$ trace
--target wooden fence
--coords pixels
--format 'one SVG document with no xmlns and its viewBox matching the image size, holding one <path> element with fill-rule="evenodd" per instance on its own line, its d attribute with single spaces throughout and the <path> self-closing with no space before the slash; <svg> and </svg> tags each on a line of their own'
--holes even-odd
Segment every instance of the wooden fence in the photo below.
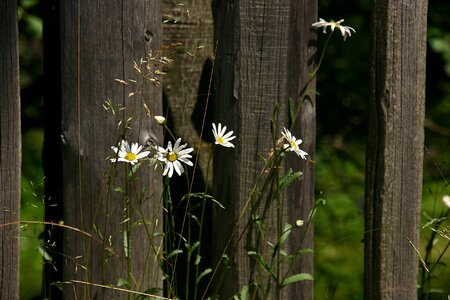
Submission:
<svg viewBox="0 0 450 300">
<path fill-rule="evenodd" d="M 44 1 L 45 74 L 47 78 L 45 103 L 46 131 L 44 162 L 48 207 L 45 218 L 47 238 L 56 239 L 55 253 L 63 253 L 45 273 L 48 282 L 63 281 L 72 283 L 63 293 L 53 286 L 49 293 L 54 298 L 118 297 L 117 291 L 95 287 L 89 283 L 116 284 L 123 273 L 126 254 L 121 243 L 123 236 L 118 225 L 123 219 L 122 202 L 116 192 L 104 188 L 111 143 L 116 141 L 115 125 L 100 105 L 109 97 L 134 115 L 131 137 L 142 144 L 163 140 L 161 128 L 148 121 L 142 104 L 128 101 L 130 90 L 113 80 L 133 78 L 132 61 L 144 57 L 149 50 L 157 51 L 162 43 L 181 42 L 191 47 L 205 46 L 193 69 L 189 60 L 171 66 L 162 90 L 148 85 L 140 92 L 155 114 L 169 113 L 175 117 L 181 108 L 185 115 L 171 119 L 176 132 L 185 134 L 188 142 L 199 147 L 206 144 L 200 137 L 197 108 L 211 120 L 224 123 L 234 130 L 240 141 L 235 150 L 216 152 L 213 175 L 212 192 L 227 208 L 226 212 L 211 210 L 211 262 L 218 262 L 229 238 L 233 246 L 240 240 L 229 231 L 245 206 L 248 193 L 262 165 L 257 153 L 269 152 L 272 142 L 267 138 L 274 107 L 278 105 L 277 126 L 290 125 L 293 133 L 305 140 L 304 148 L 314 161 L 315 137 L 315 93 L 307 93 L 303 99 L 306 84 L 313 88 L 315 83 L 309 81 L 316 57 L 316 34 L 310 25 L 317 20 L 317 0 L 245 1 L 188 1 L 185 7 L 174 6 L 172 1 L 141 0 L 125 1 Z M 370 106 L 366 180 L 365 293 L 366 299 L 414 299 L 416 294 L 418 260 L 411 243 L 417 246 L 422 177 L 426 22 L 427 0 L 407 1 L 377 0 L 373 12 Z M 18 254 L 20 195 L 20 113 L 16 0 L 5 0 L 0 3 L 0 120 L 1 124 L 0 211 L 0 299 L 18 299 Z M 286 166 L 305 171 L 301 183 L 288 189 L 282 213 L 289 220 L 306 219 L 314 204 L 314 164 L 298 160 L 288 160 Z M 149 245 L 144 231 L 136 231 L 132 237 L 134 256 L 130 267 L 143 277 L 132 279 L 132 288 L 164 287 L 157 262 L 147 261 Z M 228 298 L 253 279 L 252 265 L 244 248 L 236 251 L 218 294 Z M 158 198 L 162 190 L 161 177 L 141 169 L 139 186 L 154 195 L 141 213 L 151 220 L 163 220 Z M 282 299 L 313 299 L 313 286 L 310 280 L 288 286 Z M 290 124 L 288 99 L 299 100 L 302 106 L 299 118 Z M 313 272 L 312 254 L 294 265 L 295 272 Z M 309 227 L 303 247 L 313 248 L 313 228 Z M 208 163 L 199 157 L 200 173 L 208 173 Z M 288 247 L 295 249 L 301 241 L 294 239 Z M 192 77 L 183 77 L 186 70 L 192 70 Z M 51 225 L 63 221 L 66 228 Z M 210 97 L 198 96 L 212 92 Z M 134 220 L 140 216 L 129 215 Z"/>
</svg>

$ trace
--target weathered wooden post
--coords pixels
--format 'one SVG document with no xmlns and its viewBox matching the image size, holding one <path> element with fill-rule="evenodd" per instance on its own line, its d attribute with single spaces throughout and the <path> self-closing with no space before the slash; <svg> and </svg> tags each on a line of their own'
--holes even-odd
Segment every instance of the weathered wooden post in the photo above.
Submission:
<svg viewBox="0 0 450 300">
<path fill-rule="evenodd" d="M 304 97 L 303 90 L 309 79 L 309 74 L 314 67 L 315 43 L 315 32 L 310 25 L 317 20 L 317 2 L 309 0 L 299 1 L 215 1 L 213 8 L 215 23 L 215 35 L 217 46 L 214 98 L 214 121 L 223 123 L 236 133 L 235 149 L 216 149 L 214 164 L 214 194 L 227 209 L 214 212 L 213 223 L 216 260 L 222 260 L 226 273 L 219 294 L 225 299 L 235 294 L 246 285 L 251 284 L 256 278 L 255 263 L 247 254 L 246 236 L 240 237 L 240 233 L 244 231 L 250 216 L 250 208 L 241 216 L 254 184 L 263 167 L 264 163 L 260 156 L 267 156 L 272 146 L 270 121 L 273 117 L 275 107 L 279 102 L 277 125 L 279 131 L 285 126 L 292 129 L 294 135 L 304 140 L 303 148 L 310 154 L 310 159 L 314 159 L 315 127 L 315 96 L 313 92 Z M 311 162 L 300 161 L 299 157 L 291 157 L 283 168 L 282 172 L 289 168 L 305 172 L 300 182 L 296 182 L 284 196 L 282 211 L 284 221 L 292 224 L 299 219 L 306 220 L 314 202 L 314 168 Z M 281 299 L 312 299 L 312 282 L 303 281 L 287 287 L 282 292 Z M 295 264 L 291 271 L 295 273 L 312 273 L 312 255 L 307 255 Z M 303 245 L 300 245 L 300 235 L 297 231 L 290 236 L 290 250 L 300 247 L 312 248 L 312 230 L 308 234 Z M 288 111 L 288 101 L 291 97 L 295 103 L 302 103 L 301 114 L 293 124 L 289 124 Z M 265 221 L 268 227 L 277 222 L 276 216 L 272 215 L 266 217 Z M 226 247 L 230 261 L 220 257 Z M 281 136 L 281 132 L 273 132 L 277 137 Z M 231 244 L 226 245 L 231 236 Z M 314 82 L 308 88 L 314 88 Z"/>
<path fill-rule="evenodd" d="M 125 111 L 116 112 L 126 118 L 132 116 L 129 142 L 148 143 L 150 138 L 162 139 L 160 128 L 152 119 L 146 116 L 142 101 L 156 114 L 162 114 L 161 90 L 147 83 L 133 90 L 114 79 L 137 79 L 138 75 L 133 68 L 133 60 L 139 64 L 141 58 L 145 59 L 149 49 L 158 50 L 161 36 L 161 5 L 159 1 L 146 0 L 142 1 L 60 1 L 61 40 L 61 91 L 62 111 L 61 115 L 62 169 L 62 201 L 60 207 L 64 212 L 64 225 L 84 231 L 64 229 L 63 247 L 64 251 L 63 280 L 73 285 L 64 285 L 64 298 L 71 299 L 75 297 L 86 299 L 99 298 L 109 299 L 126 297 L 111 289 L 97 287 L 96 284 L 117 285 L 122 281 L 122 288 L 143 291 L 153 287 L 162 287 L 159 263 L 155 257 L 160 241 L 151 241 L 143 226 L 150 226 L 150 232 L 161 231 L 162 218 L 160 217 L 161 175 L 144 167 L 138 170 L 139 181 L 136 188 L 131 184 L 128 189 L 124 184 L 125 164 L 117 164 L 117 184 L 108 187 L 108 182 L 114 182 L 107 173 L 112 166 L 107 157 L 114 155 L 110 147 L 116 144 L 120 136 L 114 118 L 101 106 L 108 99 L 125 107 Z M 122 187 L 122 191 L 128 190 L 129 201 L 124 202 L 121 192 L 113 191 L 116 185 Z M 131 222 L 131 235 L 125 235 L 127 222 Z M 139 198 L 139 193 L 145 188 L 145 198 Z M 125 218 L 125 205 L 131 219 Z M 135 97 L 128 96 L 135 91 Z M 137 204 L 137 197 L 143 202 Z"/>
<path fill-rule="evenodd" d="M 20 206 L 21 145 L 20 99 L 19 86 L 19 61 L 17 15 L 17 1 L 7 0 L 0 3 L 0 144 L 0 248 L 0 299 L 19 299 L 19 232 Z"/>
<path fill-rule="evenodd" d="M 365 299 L 416 299 L 418 263 L 418 257 L 412 245 L 418 246 L 419 219 L 421 198 L 424 134 L 424 98 L 427 0 L 403 1 L 380 0 L 375 2 L 373 18 L 373 43 L 371 79 L 371 92 L 369 114 L 369 135 L 368 139 L 366 180 L 365 293 Z"/>
</svg>

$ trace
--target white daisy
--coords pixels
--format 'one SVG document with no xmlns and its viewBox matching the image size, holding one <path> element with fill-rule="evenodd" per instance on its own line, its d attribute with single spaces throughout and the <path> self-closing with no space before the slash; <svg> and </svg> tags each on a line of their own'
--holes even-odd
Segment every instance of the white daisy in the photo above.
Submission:
<svg viewBox="0 0 450 300">
<path fill-rule="evenodd" d="M 234 146 L 230 141 L 236 138 L 236 136 L 232 136 L 233 132 L 234 131 L 231 131 L 225 134 L 227 127 L 225 126 L 222 127 L 221 123 L 218 123 L 217 129 L 215 124 L 213 122 L 212 124 L 213 128 L 212 131 L 215 138 L 215 143 L 224 147 L 233 147 L 234 149 Z"/>
<path fill-rule="evenodd" d="M 150 152 L 151 151 L 147 151 L 139 152 L 142 150 L 143 146 L 141 146 L 137 143 L 133 143 L 130 148 L 128 141 L 122 140 L 120 144 L 120 148 L 118 148 L 114 146 L 111 147 L 114 152 L 116 153 L 116 157 L 110 159 L 112 163 L 113 162 L 121 161 L 123 162 L 127 162 L 133 165 L 139 161 L 137 160 L 139 160 L 148 156 Z"/>
<path fill-rule="evenodd" d="M 164 148 L 157 146 L 158 155 L 158 160 L 165 164 L 164 169 L 162 175 L 172 177 L 174 169 L 179 176 L 184 172 L 183 164 L 182 166 L 181 162 L 193 167 L 193 163 L 189 159 L 193 157 L 189 153 L 193 151 L 193 148 L 186 148 L 187 144 L 180 145 L 182 139 L 178 137 L 172 149 L 172 144 L 169 140 L 167 148 Z"/>
<path fill-rule="evenodd" d="M 286 144 L 285 146 L 289 151 L 293 151 L 300 157 L 305 160 L 307 159 L 306 156 L 308 153 L 300 149 L 299 146 L 302 142 L 301 138 L 297 140 L 291 133 L 288 129 L 284 128 L 284 132 L 281 132 L 284 137 L 288 142 L 290 144 Z"/>
<path fill-rule="evenodd" d="M 342 35 L 345 42 L 346 38 L 351 36 L 352 32 L 357 32 L 352 27 L 346 26 L 341 25 L 341 24 L 344 20 L 345 19 L 340 19 L 342 20 L 336 22 L 334 21 L 325 21 L 324 19 L 320 18 L 319 17 L 319 22 L 316 22 L 312 24 L 313 27 L 318 28 L 323 27 L 323 33 L 326 33 L 326 29 L 329 25 L 331 29 L 332 32 L 336 28 L 337 28 L 341 31 L 341 35 Z"/>
</svg>

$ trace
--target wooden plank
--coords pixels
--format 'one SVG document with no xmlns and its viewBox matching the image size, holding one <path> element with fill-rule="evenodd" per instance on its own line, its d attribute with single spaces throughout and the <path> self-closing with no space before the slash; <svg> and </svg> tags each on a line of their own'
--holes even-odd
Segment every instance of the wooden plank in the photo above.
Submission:
<svg viewBox="0 0 450 300">
<path fill-rule="evenodd" d="M 21 145 L 20 99 L 19 84 L 19 60 L 17 14 L 17 2 L 13 0 L 8 0 L 0 2 L 0 122 L 0 228 L 0 299 L 19 299 L 19 232 L 20 206 Z"/>
<path fill-rule="evenodd" d="M 147 83 L 137 91 L 117 83 L 115 79 L 138 79 L 132 61 L 140 62 L 150 49 L 158 50 L 161 36 L 161 5 L 159 1 L 147 0 L 143 1 L 61 1 L 62 97 L 62 139 L 64 219 L 65 224 L 81 229 L 94 236 L 90 239 L 78 232 L 65 230 L 63 243 L 65 259 L 64 281 L 77 280 L 98 284 L 115 285 L 122 279 L 128 281 L 133 289 L 143 291 L 149 288 L 162 287 L 160 269 L 143 226 L 133 226 L 131 238 L 131 264 L 124 249 L 124 202 L 119 193 L 107 188 L 105 174 L 111 167 L 111 163 L 105 159 L 113 153 L 110 147 L 118 142 L 120 134 L 116 129 L 117 125 L 113 117 L 103 109 L 102 105 L 107 98 L 126 107 L 123 117 L 133 116 L 129 141 L 144 144 L 153 139 L 162 139 L 160 126 L 146 116 L 140 94 L 154 114 L 162 114 L 161 90 Z M 140 219 L 137 212 L 137 198 L 140 191 L 145 188 L 146 198 L 141 207 L 151 232 L 160 231 L 162 222 L 160 202 L 161 174 L 143 166 L 138 172 L 139 180 L 136 190 L 130 184 L 130 201 L 127 206 L 133 224 Z M 126 297 L 107 289 L 100 290 L 88 285 L 76 284 L 65 289 L 65 297 L 72 299 L 74 291 L 78 298 L 104 297 L 108 299 Z M 125 164 L 118 164 L 117 184 L 124 189 Z M 129 97 L 129 92 L 141 92 L 135 97 Z M 159 247 L 160 240 L 153 240 L 155 247 Z"/>
<path fill-rule="evenodd" d="M 365 285 L 365 299 L 416 299 L 418 258 L 410 242 L 418 247 L 419 220 L 421 197 L 424 133 L 424 105 L 426 26 L 427 0 L 406 1 L 395 1 L 384 0 L 375 2 L 373 20 L 373 48 L 371 64 L 371 90 L 369 120 L 369 131 L 367 153 L 366 188 Z"/>
<path fill-rule="evenodd" d="M 253 247 L 249 244 L 255 236 L 245 229 L 250 216 L 250 208 L 242 215 L 251 191 L 264 165 L 260 155 L 267 156 L 272 146 L 270 122 L 276 103 L 279 102 L 279 112 L 275 136 L 279 138 L 282 127 L 292 128 L 295 135 L 305 140 L 305 150 L 314 158 L 315 114 L 315 97 L 312 92 L 303 104 L 301 117 L 293 124 L 289 124 L 288 113 L 288 99 L 292 98 L 296 103 L 308 79 L 308 75 L 313 67 L 311 62 L 315 51 L 315 34 L 311 29 L 311 25 L 317 18 L 317 1 L 285 1 L 217 1 L 214 7 L 215 31 L 218 47 L 216 59 L 214 101 L 214 118 L 236 132 L 235 149 L 216 149 L 214 164 L 214 194 L 225 206 L 227 210 L 216 210 L 214 216 L 214 236 L 222 239 L 215 241 L 215 253 L 220 256 L 227 245 L 228 239 L 232 238 L 227 253 L 230 257 L 230 268 L 225 275 L 219 294 L 226 299 L 236 293 L 247 284 L 251 284 L 258 274 L 255 261 L 249 258 L 247 251 Z M 287 168 L 304 171 L 305 176 L 300 184 L 282 196 L 283 203 L 279 220 L 273 211 L 265 220 L 268 241 L 276 242 L 275 224 L 294 223 L 298 219 L 305 219 L 314 201 L 314 171 L 312 164 L 296 161 L 296 157 L 288 160 L 281 172 L 285 172 Z M 287 286 L 279 296 L 283 299 L 312 298 L 312 284 L 302 284 Z M 308 256 L 304 261 L 298 262 L 289 274 L 312 271 L 312 256 Z M 293 238 L 290 242 L 290 250 L 299 247 L 299 238 Z M 312 231 L 307 237 L 304 247 L 312 247 Z M 269 298 L 276 299 L 275 288 L 273 287 Z M 266 249 L 268 245 L 262 245 L 262 249 Z M 281 273 L 287 270 L 282 268 Z M 257 213 L 262 213 L 260 208 Z"/>
</svg>

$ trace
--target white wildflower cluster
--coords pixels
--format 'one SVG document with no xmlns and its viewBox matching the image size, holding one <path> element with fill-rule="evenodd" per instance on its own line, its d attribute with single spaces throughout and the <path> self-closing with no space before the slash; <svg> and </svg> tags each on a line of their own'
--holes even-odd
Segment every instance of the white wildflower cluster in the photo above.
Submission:
<svg viewBox="0 0 450 300">
<path fill-rule="evenodd" d="M 157 145 L 151 146 L 146 151 L 142 151 L 145 147 L 134 142 L 130 145 L 128 141 L 124 140 L 120 141 L 119 147 L 113 146 L 111 147 L 115 154 L 110 160 L 112 163 L 121 162 L 129 163 L 133 166 L 141 160 L 148 159 L 150 164 L 161 165 L 163 169 L 162 175 L 171 178 L 175 172 L 180 176 L 185 170 L 183 164 L 193 166 L 191 153 L 195 150 L 187 145 L 181 143 L 181 138 L 178 138 L 173 145 L 171 141 L 168 142 L 167 147 L 162 147 Z M 231 131 L 227 132 L 227 126 L 224 126 L 220 123 L 216 124 L 212 123 L 212 130 L 215 140 L 215 144 L 228 148 L 234 148 L 235 146 L 231 141 L 236 138 Z M 284 128 L 282 134 L 288 143 L 284 145 L 284 151 L 293 151 L 300 157 L 306 160 L 307 153 L 299 148 L 303 140 L 295 138 L 288 129 Z M 166 119 L 160 116 L 156 116 L 155 121 L 161 125 L 165 125 Z M 155 151 L 154 156 L 150 158 L 151 149 Z"/>
<path fill-rule="evenodd" d="M 111 147 L 115 154 L 110 160 L 112 162 L 123 162 L 135 165 L 138 161 L 146 159 L 150 160 L 150 164 L 161 165 L 163 169 L 162 175 L 171 178 L 175 172 L 180 175 L 185 171 L 183 164 L 190 166 L 193 166 L 191 153 L 195 150 L 180 142 L 182 138 L 178 138 L 175 142 L 173 146 L 171 141 L 168 142 L 167 147 L 162 147 L 157 145 L 151 146 L 149 150 L 153 150 L 156 152 L 153 157 L 149 158 L 151 151 L 141 151 L 145 147 L 133 142 L 131 148 L 128 141 L 124 140 L 120 141 L 119 147 L 113 146 Z M 212 129 L 215 139 L 215 143 L 224 147 L 235 147 L 230 141 L 236 138 L 236 136 L 232 136 L 234 131 L 226 132 L 227 126 L 223 126 L 219 122 L 217 126 L 213 122 Z M 154 118 L 157 123 L 161 125 L 166 125 L 166 119 L 162 116 L 155 116 Z"/>
</svg>

